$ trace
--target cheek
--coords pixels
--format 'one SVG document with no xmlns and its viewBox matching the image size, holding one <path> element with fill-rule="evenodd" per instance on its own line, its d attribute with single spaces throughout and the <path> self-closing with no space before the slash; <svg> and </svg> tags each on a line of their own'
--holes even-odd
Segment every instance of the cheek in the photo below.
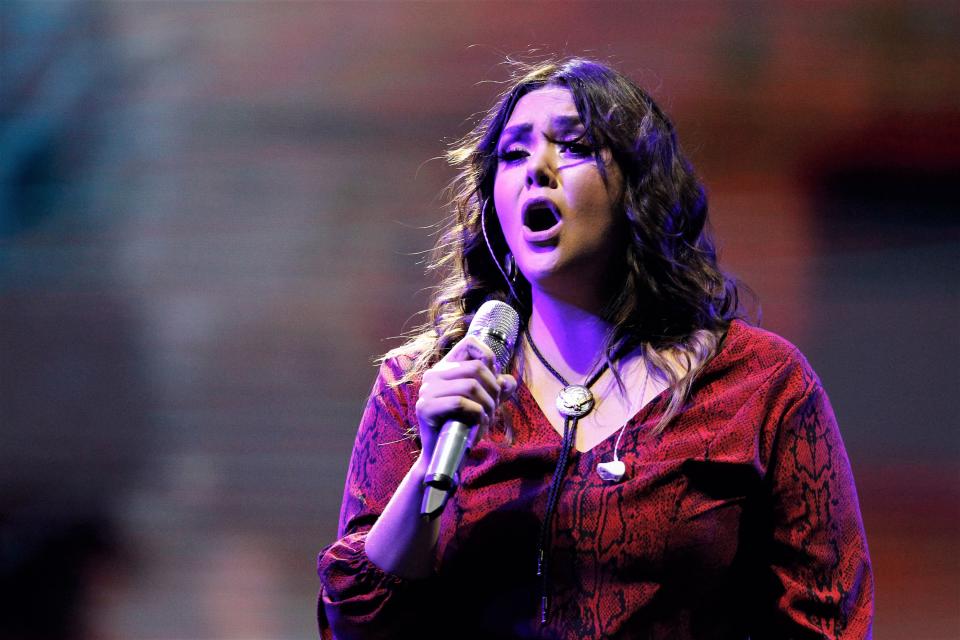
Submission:
<svg viewBox="0 0 960 640">
<path fill-rule="evenodd" d="M 509 196 L 510 189 L 508 183 L 508 179 L 499 174 L 495 180 L 493 193 L 494 203 L 498 212 L 502 214 L 510 210 L 511 199 Z"/>
<path fill-rule="evenodd" d="M 598 209 L 612 220 L 615 216 L 613 212 L 617 209 L 622 195 L 623 185 L 623 178 L 619 168 L 614 162 L 608 162 L 606 168 L 606 182 L 600 172 L 599 168 L 594 167 L 589 182 L 590 196 Z"/>
<path fill-rule="evenodd" d="M 590 218 L 596 223 L 602 223 L 612 219 L 612 211 L 614 204 L 614 197 L 598 172 L 594 169 L 583 175 L 571 185 L 568 194 L 572 208 Z"/>
<path fill-rule="evenodd" d="M 516 242 L 521 232 L 519 226 L 515 222 L 515 217 L 503 213 L 498 210 L 497 217 L 503 237 L 510 251 L 516 253 Z"/>
<path fill-rule="evenodd" d="M 519 217 L 516 210 L 517 200 L 514 193 L 515 189 L 511 188 L 508 179 L 501 179 L 498 177 L 494 184 L 494 188 L 493 195 L 494 205 L 501 228 L 507 236 L 508 243 L 512 231 L 519 226 Z"/>
</svg>

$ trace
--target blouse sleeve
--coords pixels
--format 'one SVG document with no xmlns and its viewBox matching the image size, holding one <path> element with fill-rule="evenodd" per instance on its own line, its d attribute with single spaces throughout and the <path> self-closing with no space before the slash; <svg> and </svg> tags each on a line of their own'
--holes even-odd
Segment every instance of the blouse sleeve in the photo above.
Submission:
<svg viewBox="0 0 960 640">
<path fill-rule="evenodd" d="M 832 408 L 816 376 L 808 370 L 803 374 L 805 391 L 784 413 L 775 436 L 767 476 L 769 484 L 773 533 L 769 559 L 769 574 L 777 603 L 765 625 L 768 634 L 754 637 L 775 638 L 859 640 L 872 638 L 873 582 L 869 556 L 852 473 Z"/>
<path fill-rule="evenodd" d="M 367 534 L 418 455 L 419 441 L 412 433 L 408 399 L 403 385 L 394 387 L 394 382 L 402 372 L 394 359 L 383 364 L 363 414 L 349 464 L 338 529 L 338 540 L 321 551 L 318 561 L 318 573 L 321 585 L 318 601 L 318 619 L 321 637 L 327 639 L 398 637 L 404 627 L 410 625 L 415 607 L 408 605 L 418 599 L 417 592 L 424 587 L 421 581 L 411 581 L 386 573 L 370 561 L 365 552 L 365 542 Z"/>
</svg>

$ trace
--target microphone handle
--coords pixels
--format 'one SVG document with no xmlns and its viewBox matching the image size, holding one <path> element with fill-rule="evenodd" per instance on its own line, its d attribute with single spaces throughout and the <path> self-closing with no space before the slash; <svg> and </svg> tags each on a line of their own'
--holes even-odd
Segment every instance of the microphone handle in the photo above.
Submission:
<svg viewBox="0 0 960 640">
<path fill-rule="evenodd" d="M 425 490 L 421 506 L 421 516 L 433 516 L 443 509 L 447 499 L 456 488 L 457 480 L 456 476 L 465 455 L 472 445 L 476 436 L 477 426 L 471 426 L 455 420 L 451 420 L 444 424 L 439 436 L 423 482 Z"/>
</svg>

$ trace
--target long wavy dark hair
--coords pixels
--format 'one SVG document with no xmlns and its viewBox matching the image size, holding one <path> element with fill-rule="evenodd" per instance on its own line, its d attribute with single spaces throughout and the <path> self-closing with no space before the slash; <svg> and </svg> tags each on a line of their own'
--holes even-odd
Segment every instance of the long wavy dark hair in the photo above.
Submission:
<svg viewBox="0 0 960 640">
<path fill-rule="evenodd" d="M 618 355 L 641 347 L 651 374 L 667 382 L 673 391 L 670 401 L 655 430 L 661 431 L 682 408 L 697 374 L 718 349 L 731 320 L 741 315 L 736 282 L 718 268 L 714 244 L 706 228 L 708 207 L 705 192 L 679 147 L 673 124 L 644 90 L 631 80 L 603 63 L 579 58 L 517 66 L 511 82 L 482 120 L 446 154 L 449 162 L 460 170 L 450 187 L 451 214 L 432 253 L 428 271 L 439 275 L 424 325 L 415 330 L 407 344 L 387 356 L 405 352 L 414 360 L 402 382 L 412 380 L 438 361 L 464 335 L 475 312 L 489 298 L 512 301 L 526 322 L 530 308 L 530 286 L 520 275 L 511 290 L 501 266 L 508 249 L 493 206 L 493 192 L 498 163 L 497 145 L 502 131 L 520 97 L 547 85 L 569 89 L 586 132 L 585 136 L 606 181 L 601 151 L 608 150 L 622 173 L 624 187 L 618 204 L 628 230 L 622 261 L 618 259 L 616 283 L 601 314 L 611 326 L 603 356 L 614 366 Z M 611 367 L 622 387 L 617 366 Z"/>
</svg>

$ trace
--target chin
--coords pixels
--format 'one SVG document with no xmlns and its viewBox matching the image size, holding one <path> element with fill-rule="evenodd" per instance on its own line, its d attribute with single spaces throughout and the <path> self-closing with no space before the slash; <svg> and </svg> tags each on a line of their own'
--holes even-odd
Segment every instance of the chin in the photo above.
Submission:
<svg viewBox="0 0 960 640">
<path fill-rule="evenodd" d="M 576 289 L 580 288 L 581 284 L 574 275 L 562 269 L 535 269 L 525 276 L 531 287 L 546 292 L 562 297 L 572 292 Z"/>
<path fill-rule="evenodd" d="M 527 257 L 519 266 L 521 272 L 530 283 L 535 285 L 543 280 L 548 280 L 555 276 L 562 270 L 562 266 L 557 259 L 553 256 L 535 254 Z"/>
<path fill-rule="evenodd" d="M 572 295 L 576 297 L 598 287 L 604 288 L 608 279 L 601 278 L 597 272 L 595 261 L 579 261 L 569 254 L 564 258 L 557 254 L 548 256 L 535 256 L 533 260 L 528 256 L 520 266 L 520 271 L 532 287 L 559 297 L 566 298 Z"/>
</svg>

